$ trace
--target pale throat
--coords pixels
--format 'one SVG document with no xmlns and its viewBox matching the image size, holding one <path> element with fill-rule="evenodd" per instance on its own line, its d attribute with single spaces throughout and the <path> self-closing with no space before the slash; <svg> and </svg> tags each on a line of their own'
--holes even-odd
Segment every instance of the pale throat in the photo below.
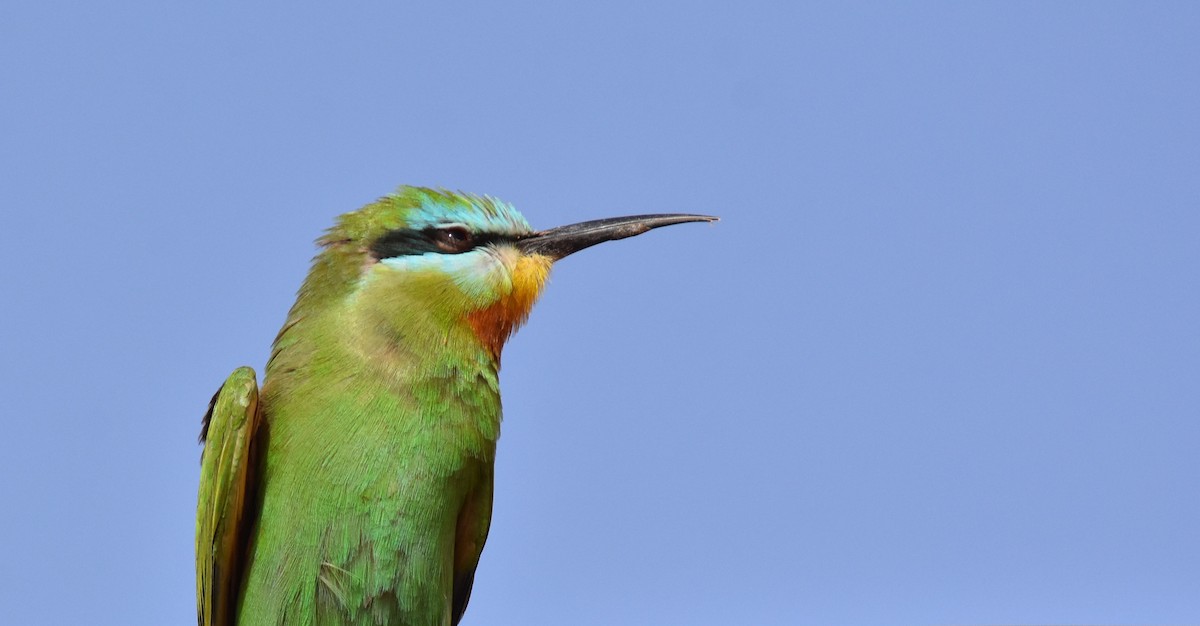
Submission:
<svg viewBox="0 0 1200 626">
<path fill-rule="evenodd" d="M 541 255 L 525 255 L 512 251 L 513 257 L 508 264 L 509 289 L 494 302 L 489 305 L 467 313 L 464 317 L 481 345 L 485 347 L 498 364 L 504 344 L 509 338 L 528 318 L 547 281 L 553 260 Z"/>
<path fill-rule="evenodd" d="M 481 351 L 498 365 L 503 346 L 515 330 L 524 323 L 546 283 L 553 260 L 543 255 L 526 255 L 512 247 L 505 246 L 455 255 L 421 255 L 386 260 L 368 271 L 347 303 L 348 323 L 363 358 L 382 366 L 403 370 L 438 354 L 464 357 Z"/>
</svg>

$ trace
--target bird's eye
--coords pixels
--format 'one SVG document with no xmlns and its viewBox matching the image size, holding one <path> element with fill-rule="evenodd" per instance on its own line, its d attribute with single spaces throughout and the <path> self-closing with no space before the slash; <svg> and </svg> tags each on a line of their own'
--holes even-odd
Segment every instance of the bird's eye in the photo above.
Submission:
<svg viewBox="0 0 1200 626">
<path fill-rule="evenodd" d="M 466 251 L 474 247 L 474 238 L 471 232 L 466 228 L 462 226 L 448 226 L 432 230 L 432 236 L 434 241 L 441 250 L 451 253 L 458 253 Z"/>
</svg>

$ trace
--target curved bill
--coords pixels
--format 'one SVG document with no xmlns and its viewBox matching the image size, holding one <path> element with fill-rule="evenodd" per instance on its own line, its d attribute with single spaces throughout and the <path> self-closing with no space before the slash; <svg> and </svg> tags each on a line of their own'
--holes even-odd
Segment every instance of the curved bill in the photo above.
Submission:
<svg viewBox="0 0 1200 626">
<path fill-rule="evenodd" d="M 583 222 L 532 233 L 519 239 L 515 243 L 516 247 L 526 254 L 537 254 L 550 257 L 556 261 L 573 253 L 603 242 L 635 236 L 659 227 L 690 222 L 713 222 L 720 218 L 711 216 L 684 214 L 654 214 L 601 219 Z"/>
</svg>

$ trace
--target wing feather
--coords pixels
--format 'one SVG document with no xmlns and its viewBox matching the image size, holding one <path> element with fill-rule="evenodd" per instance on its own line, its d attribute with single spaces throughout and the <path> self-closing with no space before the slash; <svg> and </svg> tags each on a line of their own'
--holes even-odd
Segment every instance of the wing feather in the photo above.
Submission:
<svg viewBox="0 0 1200 626">
<path fill-rule="evenodd" d="M 478 484 L 468 495 L 457 519 L 451 609 L 451 624 L 457 626 L 465 612 L 472 591 L 476 568 L 487 537 L 492 513 L 493 495 L 493 476 L 490 468 L 485 468 Z"/>
<path fill-rule="evenodd" d="M 197 606 L 199 626 L 233 626 L 236 616 L 237 600 L 250 521 L 246 508 L 252 497 L 256 459 L 255 436 L 259 429 L 258 387 L 254 371 L 246 366 L 233 372 L 214 396 L 204 417 L 201 435 L 203 446 L 196 529 Z"/>
</svg>

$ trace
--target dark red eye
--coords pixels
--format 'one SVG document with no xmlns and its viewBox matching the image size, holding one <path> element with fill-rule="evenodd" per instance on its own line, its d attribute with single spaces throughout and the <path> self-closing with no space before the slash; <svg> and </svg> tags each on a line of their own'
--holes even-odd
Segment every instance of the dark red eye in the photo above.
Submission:
<svg viewBox="0 0 1200 626">
<path fill-rule="evenodd" d="M 435 229 L 433 233 L 433 237 L 435 242 L 439 248 L 446 252 L 455 253 L 463 252 L 474 247 L 474 238 L 471 232 L 467 228 L 460 226 L 449 226 Z"/>
</svg>

